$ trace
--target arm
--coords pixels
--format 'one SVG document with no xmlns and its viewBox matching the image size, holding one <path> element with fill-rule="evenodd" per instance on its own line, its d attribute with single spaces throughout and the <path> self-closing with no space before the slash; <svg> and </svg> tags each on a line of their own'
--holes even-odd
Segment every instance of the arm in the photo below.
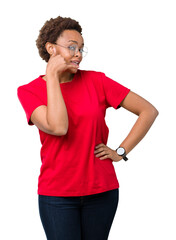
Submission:
<svg viewBox="0 0 176 240">
<path fill-rule="evenodd" d="M 149 130 L 159 113 L 155 107 L 150 103 L 135 93 L 131 91 L 129 93 L 121 103 L 120 106 L 137 115 L 138 117 L 137 121 L 136 121 L 128 135 L 120 145 L 120 146 L 125 148 L 127 154 L 141 141 Z"/>
<path fill-rule="evenodd" d="M 64 100 L 62 95 L 58 78 L 52 75 L 51 75 L 47 77 L 47 106 L 43 105 L 35 109 L 31 115 L 31 121 L 41 130 L 49 134 L 54 135 L 61 136 L 66 134 L 68 127 L 68 116 L 67 111 Z"/>
<path fill-rule="evenodd" d="M 47 120 L 49 125 L 57 132 L 57 128 L 59 132 L 60 131 L 62 130 L 65 134 L 67 132 L 68 128 L 68 116 L 66 107 L 62 94 L 60 87 L 60 84 L 57 77 L 52 76 L 48 76 L 47 78 Z"/>
<path fill-rule="evenodd" d="M 149 102 L 138 95 L 131 91 L 130 91 L 123 101 L 122 101 L 120 105 L 129 111 L 139 116 L 128 135 L 120 145 L 120 146 L 125 148 L 127 154 L 141 141 L 148 131 L 156 118 L 158 114 L 158 112 L 156 108 L 150 103 Z M 116 151 L 110 148 L 103 143 L 101 143 L 96 146 L 95 145 L 95 150 L 94 152 L 95 156 L 102 160 L 109 158 L 116 162 L 121 161 L 122 157 L 118 155 Z"/>
<path fill-rule="evenodd" d="M 62 56 L 58 54 L 56 54 L 56 50 L 54 47 L 53 52 L 51 56 L 47 65 L 46 73 L 47 95 L 47 106 L 43 106 L 43 105 L 35 109 L 31 115 L 31 121 L 41 130 L 47 133 L 58 136 L 66 134 L 68 130 L 68 126 L 69 122 L 68 117 L 66 106 L 64 101 L 60 87 L 60 80 L 59 78 L 61 73 L 67 69 L 72 65 L 67 64 Z"/>
</svg>

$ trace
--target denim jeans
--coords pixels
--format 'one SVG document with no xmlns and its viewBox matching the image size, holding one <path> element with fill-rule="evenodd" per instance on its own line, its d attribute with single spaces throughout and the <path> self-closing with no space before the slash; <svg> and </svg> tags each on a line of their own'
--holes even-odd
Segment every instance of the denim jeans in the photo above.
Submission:
<svg viewBox="0 0 176 240">
<path fill-rule="evenodd" d="M 47 239 L 48 240 L 107 240 L 114 217 L 117 209 L 119 198 L 119 189 L 113 189 L 113 190 L 91 195 L 71 197 L 63 197 L 49 196 L 39 195 L 38 199 L 39 201 L 39 212 L 41 220 Z"/>
</svg>

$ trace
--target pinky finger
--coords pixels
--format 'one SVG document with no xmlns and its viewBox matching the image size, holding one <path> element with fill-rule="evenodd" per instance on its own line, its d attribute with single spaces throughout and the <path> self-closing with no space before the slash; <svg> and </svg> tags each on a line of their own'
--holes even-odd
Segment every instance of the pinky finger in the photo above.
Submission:
<svg viewBox="0 0 176 240">
<path fill-rule="evenodd" d="M 107 159 L 109 157 L 106 155 L 104 156 L 98 159 L 101 159 L 99 160 Z"/>
</svg>

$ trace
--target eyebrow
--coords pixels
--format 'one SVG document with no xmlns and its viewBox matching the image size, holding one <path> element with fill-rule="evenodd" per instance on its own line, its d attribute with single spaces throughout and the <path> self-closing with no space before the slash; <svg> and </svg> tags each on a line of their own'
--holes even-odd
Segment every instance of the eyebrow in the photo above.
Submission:
<svg viewBox="0 0 176 240">
<path fill-rule="evenodd" d="M 78 44 L 78 42 L 74 40 L 70 40 L 67 42 L 73 42 Z M 84 43 L 81 45 L 84 46 Z"/>
</svg>

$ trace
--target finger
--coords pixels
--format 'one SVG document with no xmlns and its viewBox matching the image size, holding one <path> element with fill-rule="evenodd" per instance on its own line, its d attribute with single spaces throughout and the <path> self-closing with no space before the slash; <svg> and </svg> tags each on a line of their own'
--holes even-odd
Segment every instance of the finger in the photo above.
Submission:
<svg viewBox="0 0 176 240">
<path fill-rule="evenodd" d="M 100 152 L 105 151 L 105 149 L 103 148 L 98 148 L 93 151 L 97 153 Z"/>
<path fill-rule="evenodd" d="M 53 47 L 53 51 L 51 56 L 53 57 L 56 56 L 56 49 L 57 48 Z"/>
<path fill-rule="evenodd" d="M 100 152 L 98 152 L 96 153 L 96 157 L 102 156 L 105 155 L 109 154 L 104 151 Z"/>
<path fill-rule="evenodd" d="M 103 160 L 108 158 L 109 157 L 106 155 L 100 158 L 98 159 Z"/>
<path fill-rule="evenodd" d="M 98 149 L 93 152 L 96 153 L 96 154 L 104 152 L 104 149 Z"/>
<path fill-rule="evenodd" d="M 109 154 L 105 154 L 98 159 L 102 159 L 100 160 L 105 159 L 110 158 Z"/>
<path fill-rule="evenodd" d="M 95 146 L 96 149 L 104 145 L 105 144 L 101 143 Z"/>
</svg>

